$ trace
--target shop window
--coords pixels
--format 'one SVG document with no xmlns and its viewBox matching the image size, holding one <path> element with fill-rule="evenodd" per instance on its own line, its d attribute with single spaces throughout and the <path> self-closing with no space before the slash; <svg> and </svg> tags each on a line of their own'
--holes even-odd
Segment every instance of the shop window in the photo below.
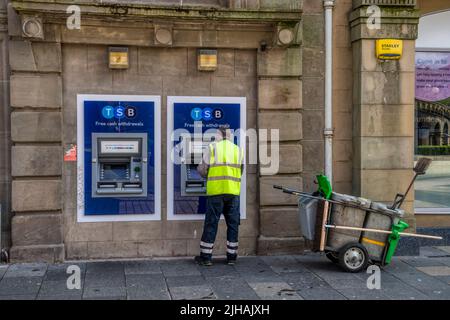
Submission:
<svg viewBox="0 0 450 320">
<path fill-rule="evenodd" d="M 446 30 L 450 30 L 450 10 L 422 17 L 419 23 L 419 37 L 416 43 L 416 74 L 415 113 L 416 117 L 415 126 L 415 159 L 425 156 L 433 160 L 427 174 L 418 178 L 415 184 L 415 207 L 416 213 L 437 213 L 450 214 L 450 155 L 449 136 L 450 114 L 450 38 Z"/>
<path fill-rule="evenodd" d="M 431 52 L 421 51 L 416 53 L 416 130 L 415 145 L 416 159 L 423 156 L 431 158 L 433 162 L 425 176 L 419 177 L 415 185 L 416 193 L 415 202 L 416 212 L 450 212 L 450 147 L 448 143 L 448 129 L 450 122 L 450 49 L 449 52 Z"/>
<path fill-rule="evenodd" d="M 448 128 L 450 124 L 450 39 L 446 30 L 450 30 L 450 10 L 422 17 L 419 24 L 419 37 L 417 41 L 416 57 L 415 132 L 415 159 L 425 156 L 434 160 L 427 173 L 427 174 L 418 178 L 415 184 L 415 209 L 417 213 L 437 213 L 450 214 L 450 157 L 449 132 Z M 443 30 L 440 34 L 437 30 Z"/>
</svg>

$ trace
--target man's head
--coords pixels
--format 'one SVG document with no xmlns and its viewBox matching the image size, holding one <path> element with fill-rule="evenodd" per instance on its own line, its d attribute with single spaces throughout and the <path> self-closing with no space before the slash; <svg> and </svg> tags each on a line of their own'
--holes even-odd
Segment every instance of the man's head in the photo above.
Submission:
<svg viewBox="0 0 450 320">
<path fill-rule="evenodd" d="M 217 136 L 218 140 L 230 139 L 231 137 L 231 131 L 229 127 L 221 126 L 217 129 Z"/>
</svg>

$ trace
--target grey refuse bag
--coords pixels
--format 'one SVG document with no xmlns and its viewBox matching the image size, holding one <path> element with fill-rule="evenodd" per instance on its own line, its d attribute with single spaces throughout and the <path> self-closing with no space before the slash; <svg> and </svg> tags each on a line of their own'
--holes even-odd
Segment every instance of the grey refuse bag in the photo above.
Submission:
<svg viewBox="0 0 450 320">
<path fill-rule="evenodd" d="M 309 198 L 303 197 L 299 197 L 299 219 L 302 236 L 309 240 L 314 240 L 315 234 L 315 228 L 317 209 L 320 200 L 318 199 Z"/>
</svg>

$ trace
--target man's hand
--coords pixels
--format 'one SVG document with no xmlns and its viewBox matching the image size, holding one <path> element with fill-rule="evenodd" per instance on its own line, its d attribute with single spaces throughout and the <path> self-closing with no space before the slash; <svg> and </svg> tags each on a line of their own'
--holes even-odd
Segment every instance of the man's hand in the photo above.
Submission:
<svg viewBox="0 0 450 320">
<path fill-rule="evenodd" d="M 203 178 L 207 178 L 208 175 L 209 165 L 202 161 L 197 167 L 197 170 L 199 173 Z"/>
</svg>

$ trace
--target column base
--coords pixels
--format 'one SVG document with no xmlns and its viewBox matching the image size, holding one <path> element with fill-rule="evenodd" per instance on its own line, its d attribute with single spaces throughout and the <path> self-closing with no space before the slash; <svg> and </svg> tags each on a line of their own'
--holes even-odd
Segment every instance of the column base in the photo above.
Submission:
<svg viewBox="0 0 450 320">
<path fill-rule="evenodd" d="M 303 254 L 305 250 L 305 241 L 303 237 L 286 237 L 282 238 L 272 237 L 267 237 L 261 236 L 258 238 L 257 249 L 257 255 L 275 255 L 298 254 Z"/>
<path fill-rule="evenodd" d="M 50 263 L 63 262 L 65 255 L 65 249 L 64 244 L 58 244 L 56 245 L 45 245 L 23 246 L 15 246 L 11 247 L 10 252 L 10 263 L 36 262 L 43 262 Z"/>
</svg>

